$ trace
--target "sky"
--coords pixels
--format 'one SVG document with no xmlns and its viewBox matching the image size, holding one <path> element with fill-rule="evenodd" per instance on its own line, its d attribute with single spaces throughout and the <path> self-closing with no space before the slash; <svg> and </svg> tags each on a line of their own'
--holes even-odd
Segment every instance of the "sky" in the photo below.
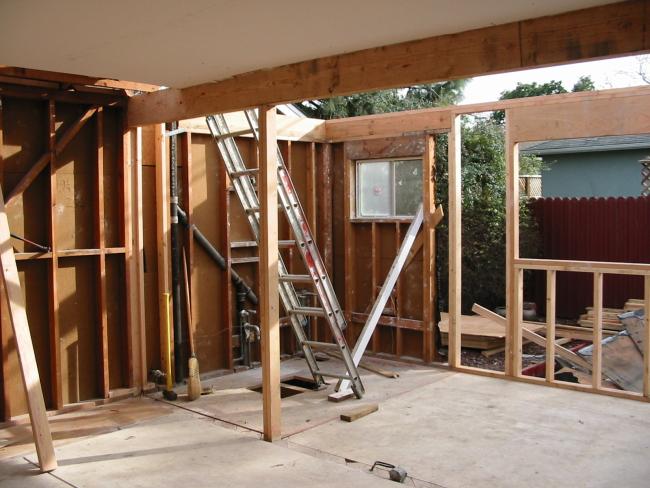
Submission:
<svg viewBox="0 0 650 488">
<path fill-rule="evenodd" d="M 565 88 L 570 91 L 575 83 L 581 76 L 590 75 L 595 84 L 597 89 L 621 88 L 645 84 L 638 73 L 640 66 L 645 66 L 650 73 L 650 56 L 631 56 L 627 57 L 597 61 L 593 61 L 545 68 L 538 68 L 524 71 L 482 76 L 473 78 L 464 90 L 464 98 L 462 104 L 480 103 L 498 100 L 502 91 L 516 88 L 517 82 L 528 83 L 534 82 L 542 83 L 554 80 L 562 81 Z"/>
</svg>

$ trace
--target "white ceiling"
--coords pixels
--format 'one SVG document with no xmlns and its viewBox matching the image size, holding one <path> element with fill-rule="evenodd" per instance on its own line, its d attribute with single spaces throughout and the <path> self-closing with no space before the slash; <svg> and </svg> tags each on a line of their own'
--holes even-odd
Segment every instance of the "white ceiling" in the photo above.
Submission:
<svg viewBox="0 0 650 488">
<path fill-rule="evenodd" d="M 235 74 L 335 54 L 563 12 L 610 2 L 614 0 L 170 0 L 0 0 L 0 65 L 15 66 L 159 84 L 178 88 L 228 77 Z"/>
</svg>

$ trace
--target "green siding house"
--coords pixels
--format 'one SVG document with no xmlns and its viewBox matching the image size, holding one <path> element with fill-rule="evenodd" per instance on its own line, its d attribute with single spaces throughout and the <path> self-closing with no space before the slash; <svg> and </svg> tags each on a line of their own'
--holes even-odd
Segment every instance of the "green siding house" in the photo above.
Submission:
<svg viewBox="0 0 650 488">
<path fill-rule="evenodd" d="M 642 160 L 650 158 L 650 135 L 635 136 L 599 137 L 548 141 L 528 144 L 522 148 L 522 153 L 537 155 L 544 161 L 541 184 L 543 197 L 577 198 L 584 197 L 620 197 L 639 196 L 643 194 Z"/>
</svg>

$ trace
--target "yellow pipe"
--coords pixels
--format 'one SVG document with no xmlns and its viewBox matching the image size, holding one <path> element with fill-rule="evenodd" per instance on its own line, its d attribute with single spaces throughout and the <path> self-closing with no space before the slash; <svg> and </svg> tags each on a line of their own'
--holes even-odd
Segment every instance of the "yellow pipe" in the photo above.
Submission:
<svg viewBox="0 0 650 488">
<path fill-rule="evenodd" d="M 171 293 L 163 293 L 163 297 L 165 301 L 165 346 L 166 390 L 169 391 L 173 390 L 172 366 L 171 351 L 171 331 L 170 308 Z"/>
</svg>

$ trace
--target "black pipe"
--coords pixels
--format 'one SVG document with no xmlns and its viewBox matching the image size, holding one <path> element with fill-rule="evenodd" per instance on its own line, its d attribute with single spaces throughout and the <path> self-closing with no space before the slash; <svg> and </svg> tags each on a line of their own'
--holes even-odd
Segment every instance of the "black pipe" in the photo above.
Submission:
<svg viewBox="0 0 650 488">
<path fill-rule="evenodd" d="M 246 366 L 250 366 L 250 354 L 247 353 L 247 349 L 248 343 L 245 339 L 246 336 L 244 326 L 244 317 L 242 313 L 245 311 L 247 290 L 245 288 L 241 286 L 237 286 L 236 295 L 236 312 L 239 334 L 239 341 L 240 357 L 232 359 L 235 361 L 241 360 Z"/>
<path fill-rule="evenodd" d="M 182 324 L 181 289 L 180 283 L 181 277 L 181 272 L 180 231 L 178 223 L 178 189 L 177 166 L 177 136 L 173 134 L 170 138 L 170 183 L 171 251 L 172 289 L 173 309 L 174 339 L 174 351 L 175 381 L 179 382 L 186 377 L 186 369 L 187 361 L 186 350 L 187 344 L 185 343 Z M 174 121 L 171 125 L 171 131 L 176 130 L 178 124 Z"/>
<path fill-rule="evenodd" d="M 221 269 L 226 270 L 226 263 L 224 258 L 216 249 L 199 229 L 192 223 L 191 229 L 196 240 L 207 253 L 217 264 Z M 239 289 L 241 287 L 245 292 L 246 298 L 254 305 L 258 305 L 258 299 L 254 292 L 237 273 L 232 267 L 230 271 L 232 283 Z M 188 227 L 187 215 L 180 206 L 177 206 L 178 222 L 186 227 Z"/>
</svg>

